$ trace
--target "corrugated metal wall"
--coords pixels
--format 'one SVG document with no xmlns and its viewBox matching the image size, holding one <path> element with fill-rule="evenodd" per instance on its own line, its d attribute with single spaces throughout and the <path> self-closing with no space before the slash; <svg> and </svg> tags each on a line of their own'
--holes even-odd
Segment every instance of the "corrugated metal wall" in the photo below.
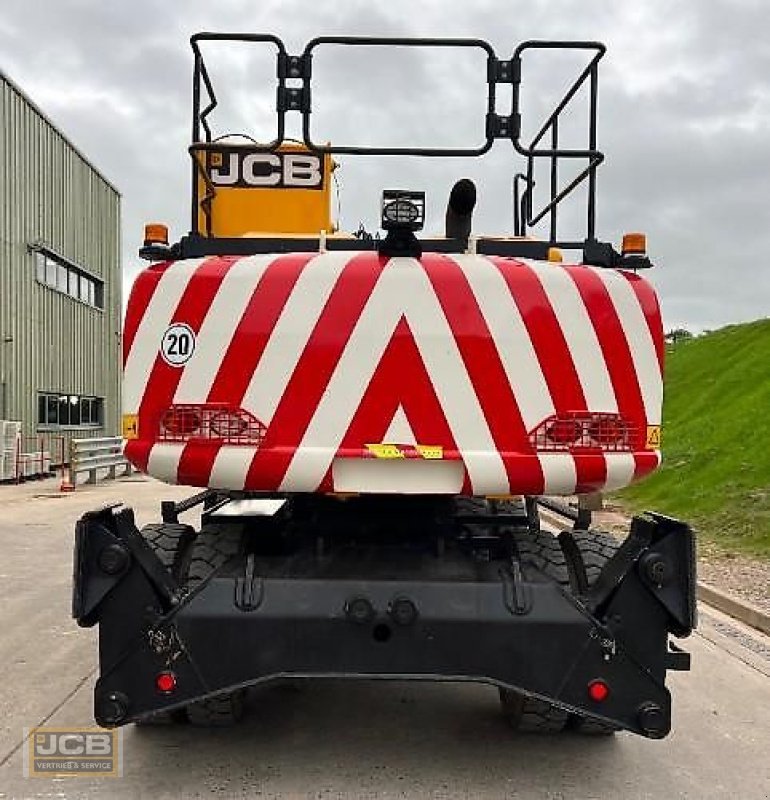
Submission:
<svg viewBox="0 0 770 800">
<path fill-rule="evenodd" d="M 38 425 L 37 393 L 49 391 L 104 398 L 103 429 L 61 429 L 67 436 L 116 435 L 119 430 L 121 298 L 120 261 L 120 196 L 12 83 L 0 73 L 0 419 L 21 419 L 28 437 L 48 428 Z M 104 282 L 104 309 L 98 309 L 36 281 L 36 256 L 30 245 L 37 243 L 46 246 Z"/>
</svg>

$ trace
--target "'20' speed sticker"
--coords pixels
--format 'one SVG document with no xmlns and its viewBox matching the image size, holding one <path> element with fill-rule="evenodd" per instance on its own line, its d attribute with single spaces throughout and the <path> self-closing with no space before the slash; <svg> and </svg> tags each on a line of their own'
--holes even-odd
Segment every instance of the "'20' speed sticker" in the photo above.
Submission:
<svg viewBox="0 0 770 800">
<path fill-rule="evenodd" d="M 194 331 L 185 323 L 175 323 L 168 327 L 162 338 L 161 345 L 161 356 L 167 364 L 176 367 L 184 365 L 192 356 L 195 349 L 196 339 Z"/>
</svg>

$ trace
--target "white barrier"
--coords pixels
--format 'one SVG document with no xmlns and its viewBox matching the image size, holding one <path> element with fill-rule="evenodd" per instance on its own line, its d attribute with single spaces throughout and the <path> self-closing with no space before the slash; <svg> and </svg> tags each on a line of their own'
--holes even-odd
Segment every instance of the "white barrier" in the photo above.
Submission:
<svg viewBox="0 0 770 800">
<path fill-rule="evenodd" d="M 85 483 L 96 484 L 98 477 L 98 470 L 108 469 L 107 478 L 114 479 L 118 468 L 124 468 L 124 475 L 131 475 L 132 467 L 122 454 L 123 440 L 119 437 L 106 437 L 87 439 L 71 439 L 70 444 L 70 453 L 69 464 L 64 473 L 61 486 L 61 491 L 74 491 L 77 485 L 77 474 L 84 472 L 90 473 Z"/>
</svg>

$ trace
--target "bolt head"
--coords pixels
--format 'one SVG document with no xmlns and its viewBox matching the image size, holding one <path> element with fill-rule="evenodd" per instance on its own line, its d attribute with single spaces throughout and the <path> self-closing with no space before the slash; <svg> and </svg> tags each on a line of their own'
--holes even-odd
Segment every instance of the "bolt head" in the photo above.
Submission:
<svg viewBox="0 0 770 800">
<path fill-rule="evenodd" d="M 96 702 L 95 716 L 98 723 L 105 727 L 113 727 L 121 723 L 125 718 L 127 714 L 129 705 L 128 697 L 122 692 L 115 691 L 100 695 Z"/>
<path fill-rule="evenodd" d="M 646 576 L 651 582 L 657 586 L 662 586 L 668 582 L 670 575 L 670 570 L 669 565 L 665 558 L 657 553 L 648 553 L 642 559 L 642 567 Z"/>
<path fill-rule="evenodd" d="M 389 614 L 395 623 L 402 626 L 407 626 L 413 624 L 417 618 L 418 614 L 417 610 L 413 602 L 407 598 L 400 597 L 394 600 L 390 605 Z"/>
<path fill-rule="evenodd" d="M 367 598 L 361 597 L 355 597 L 347 601 L 345 607 L 345 613 L 349 620 L 357 624 L 365 624 L 371 621 L 375 617 L 375 612 L 371 603 Z"/>
<path fill-rule="evenodd" d="M 98 558 L 98 565 L 101 570 L 109 575 L 116 575 L 121 573 L 127 568 L 130 558 L 128 551 L 120 543 L 113 543 L 104 547 L 100 552 Z"/>
<path fill-rule="evenodd" d="M 639 724 L 645 734 L 651 738 L 662 738 L 668 733 L 670 728 L 669 719 L 660 705 L 654 702 L 646 702 L 639 707 L 638 714 L 638 718 Z"/>
</svg>

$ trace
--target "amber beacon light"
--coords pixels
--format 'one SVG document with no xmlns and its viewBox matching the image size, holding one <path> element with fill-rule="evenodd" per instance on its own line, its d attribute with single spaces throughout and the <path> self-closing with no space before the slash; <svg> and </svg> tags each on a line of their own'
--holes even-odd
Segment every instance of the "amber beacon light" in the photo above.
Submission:
<svg viewBox="0 0 770 800">
<path fill-rule="evenodd" d="M 623 234 L 621 251 L 623 255 L 646 255 L 646 234 L 637 232 Z"/>
<path fill-rule="evenodd" d="M 168 226 L 160 223 L 149 223 L 145 225 L 144 232 L 144 242 L 146 246 L 161 244 L 163 245 L 167 245 L 169 240 Z"/>
</svg>

